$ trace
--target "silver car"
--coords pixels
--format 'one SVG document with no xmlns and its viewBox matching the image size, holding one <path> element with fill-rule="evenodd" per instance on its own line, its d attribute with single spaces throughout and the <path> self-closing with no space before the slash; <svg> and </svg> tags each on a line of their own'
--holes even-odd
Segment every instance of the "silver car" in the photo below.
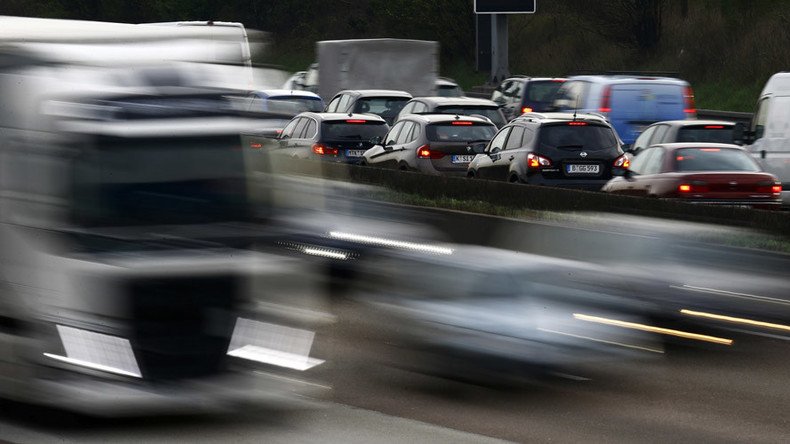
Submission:
<svg viewBox="0 0 790 444">
<path fill-rule="evenodd" d="M 496 132 L 496 127 L 488 118 L 442 114 L 413 115 L 401 119 L 393 126 L 382 141 L 366 151 L 363 156 L 362 164 L 404 170 L 417 171 L 429 174 L 465 175 L 469 163 L 477 153 L 481 152 Z"/>
</svg>

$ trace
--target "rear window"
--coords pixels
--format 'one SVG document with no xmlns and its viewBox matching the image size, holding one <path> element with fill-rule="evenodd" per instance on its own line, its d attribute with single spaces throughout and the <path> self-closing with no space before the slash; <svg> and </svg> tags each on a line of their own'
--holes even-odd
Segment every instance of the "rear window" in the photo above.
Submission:
<svg viewBox="0 0 790 444">
<path fill-rule="evenodd" d="M 533 81 L 529 82 L 526 94 L 526 100 L 529 102 L 553 102 L 556 93 L 563 84 L 563 81 L 552 81 Z"/>
<path fill-rule="evenodd" d="M 374 121 L 360 121 L 357 119 L 350 119 L 342 121 L 330 121 L 322 123 L 322 131 L 321 140 L 359 140 L 366 141 L 377 136 L 384 137 L 387 132 L 389 127 L 384 122 Z"/>
<path fill-rule="evenodd" d="M 298 114 L 302 112 L 323 112 L 323 103 L 319 98 L 284 96 L 268 97 L 268 105 L 269 111 L 278 112 L 282 112 L 292 114 Z"/>
<path fill-rule="evenodd" d="M 717 148 L 684 148 L 675 151 L 675 169 L 680 172 L 693 171 L 738 171 L 753 172 L 760 171 L 759 167 L 747 153 L 739 149 Z"/>
<path fill-rule="evenodd" d="M 690 126 L 681 128 L 678 132 L 677 142 L 699 142 L 722 143 L 733 143 L 733 126 L 727 125 L 700 125 L 698 126 Z"/>
<path fill-rule="evenodd" d="M 455 85 L 440 85 L 437 89 L 437 95 L 443 97 L 462 97 L 463 93 L 459 86 Z"/>
<path fill-rule="evenodd" d="M 496 132 L 496 126 L 481 124 L 465 125 L 453 124 L 453 122 L 447 122 L 438 124 L 431 124 L 427 126 L 426 131 L 427 136 L 430 141 L 465 142 L 477 142 L 490 140 Z"/>
<path fill-rule="evenodd" d="M 410 99 L 405 97 L 404 98 L 390 97 L 371 97 L 369 98 L 362 98 L 357 101 L 353 110 L 354 113 L 373 113 L 379 115 L 383 114 L 388 115 L 397 115 L 400 111 Z"/>
<path fill-rule="evenodd" d="M 436 111 L 445 114 L 452 114 L 473 115 L 475 114 L 484 116 L 491 120 L 496 126 L 502 126 L 506 123 L 501 114 L 498 107 L 494 106 L 459 106 L 455 105 L 453 106 L 443 106 L 437 107 Z"/>
<path fill-rule="evenodd" d="M 549 125 L 541 127 L 538 138 L 538 145 L 539 149 L 551 148 L 552 149 L 558 148 L 571 149 L 576 148 L 586 151 L 602 151 L 606 150 L 617 149 L 618 145 L 617 139 L 612 129 L 606 126 L 583 124 L 586 122 L 564 122 L 559 124 Z"/>
</svg>

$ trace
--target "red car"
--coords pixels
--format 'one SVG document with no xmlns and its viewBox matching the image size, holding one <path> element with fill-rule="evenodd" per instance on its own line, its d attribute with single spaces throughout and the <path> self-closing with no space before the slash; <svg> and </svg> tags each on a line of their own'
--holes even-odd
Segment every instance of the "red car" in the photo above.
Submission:
<svg viewBox="0 0 790 444">
<path fill-rule="evenodd" d="M 763 171 L 748 153 L 738 145 L 713 143 L 671 143 L 649 146 L 632 159 L 629 169 L 620 171 L 621 176 L 613 178 L 601 190 L 605 192 L 649 197 L 670 198 L 696 203 L 746 206 L 764 208 L 780 208 L 782 186 L 776 176 Z"/>
</svg>

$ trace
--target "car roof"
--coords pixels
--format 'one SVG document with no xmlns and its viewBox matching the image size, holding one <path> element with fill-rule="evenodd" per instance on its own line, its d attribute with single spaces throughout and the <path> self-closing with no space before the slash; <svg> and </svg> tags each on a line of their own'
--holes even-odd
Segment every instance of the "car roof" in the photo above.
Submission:
<svg viewBox="0 0 790 444">
<path fill-rule="evenodd" d="M 334 95 L 334 98 L 341 94 L 347 94 L 354 95 L 358 97 L 400 97 L 412 99 L 412 95 L 406 91 L 398 90 L 374 89 L 363 89 L 361 90 L 343 90 Z"/>
<path fill-rule="evenodd" d="M 477 106 L 493 106 L 498 108 L 498 105 L 493 101 L 486 99 L 467 97 L 450 97 L 428 96 L 426 97 L 417 97 L 411 100 L 418 100 L 433 106 L 464 106 L 468 105 Z"/>
<path fill-rule="evenodd" d="M 455 87 L 460 86 L 454 80 L 447 78 L 442 77 L 438 77 L 435 82 L 436 85 L 443 86 L 451 86 Z"/>
<path fill-rule="evenodd" d="M 746 150 L 741 146 L 733 144 L 721 143 L 699 142 L 683 142 L 679 143 L 663 143 L 650 146 L 660 146 L 672 151 L 680 149 L 691 148 L 708 148 L 731 149 L 736 149 L 742 151 Z"/>
<path fill-rule="evenodd" d="M 667 124 L 673 126 L 686 126 L 709 125 L 715 125 L 734 126 L 735 122 L 730 121 L 712 120 L 690 120 L 686 119 L 682 120 L 675 120 L 655 122 L 649 126 L 656 126 L 662 124 Z"/>
<path fill-rule="evenodd" d="M 578 76 L 572 76 L 568 77 L 568 80 L 584 80 L 592 82 L 609 84 L 626 83 L 637 83 L 635 82 L 674 84 L 684 86 L 688 85 L 688 82 L 677 78 L 669 77 L 642 75 L 580 75 Z"/>
<path fill-rule="evenodd" d="M 524 114 L 514 119 L 513 122 L 534 122 L 538 121 L 541 123 L 566 122 L 575 120 L 580 121 L 595 122 L 610 125 L 607 119 L 602 115 L 590 113 L 581 113 L 553 112 L 541 113 L 533 112 Z"/>
<path fill-rule="evenodd" d="M 352 119 L 358 119 L 372 121 L 382 122 L 386 123 L 384 119 L 379 116 L 374 114 L 348 113 L 303 112 L 294 117 L 311 117 L 317 120 L 324 121 L 330 121 Z"/>
<path fill-rule="evenodd" d="M 266 89 L 264 90 L 256 90 L 252 91 L 253 93 L 266 95 L 267 97 L 280 96 L 291 96 L 306 97 L 320 99 L 320 96 L 314 93 L 307 91 L 299 90 L 277 89 Z"/>
<path fill-rule="evenodd" d="M 552 81 L 563 82 L 567 80 L 567 78 L 561 77 L 541 77 L 519 76 L 515 76 L 506 79 L 505 81 L 510 80 L 534 81 Z"/>
<path fill-rule="evenodd" d="M 440 123 L 461 120 L 494 125 L 489 119 L 485 118 L 459 114 L 432 114 L 410 114 L 404 117 L 400 120 L 408 120 L 406 119 L 423 121 L 425 123 Z"/>
</svg>

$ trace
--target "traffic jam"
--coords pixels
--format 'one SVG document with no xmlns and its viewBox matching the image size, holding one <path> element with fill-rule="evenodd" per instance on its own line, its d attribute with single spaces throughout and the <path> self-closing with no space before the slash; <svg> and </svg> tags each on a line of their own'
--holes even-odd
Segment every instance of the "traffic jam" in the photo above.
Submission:
<svg viewBox="0 0 790 444">
<path fill-rule="evenodd" d="M 790 338 L 786 238 L 749 227 L 630 214 L 606 207 L 597 212 L 553 212 L 519 207 L 507 213 L 482 200 L 462 207 L 452 199 L 422 201 L 389 187 L 387 180 L 415 181 L 416 186 L 453 187 L 457 180 L 497 194 L 527 188 L 541 194 L 561 189 L 584 196 L 626 195 L 659 205 L 666 202 L 737 208 L 763 218 L 785 216 L 789 203 L 790 166 L 778 140 L 790 136 L 776 129 L 789 116 L 779 106 L 766 108 L 749 123 L 698 117 L 692 85 L 679 78 L 642 72 L 551 77 L 513 75 L 492 86 L 489 98 L 469 97 L 454 80 L 438 76 L 438 42 L 400 38 L 316 41 L 316 61 L 303 72 L 276 76 L 252 63 L 261 34 L 235 22 L 120 23 L 0 16 L 0 315 L 0 396 L 4 405 L 51 408 L 93 417 L 141 417 L 227 413 L 253 415 L 320 407 L 332 413 L 341 405 L 517 441 L 527 438 L 505 427 L 463 426 L 453 412 L 430 417 L 434 405 L 483 419 L 500 415 L 485 399 L 530 393 L 515 404 L 545 391 L 611 405 L 609 395 L 627 393 L 616 381 L 625 371 L 640 389 L 651 385 L 651 371 L 680 362 L 723 362 L 758 341 L 775 352 Z M 780 100 L 790 73 L 776 73 L 763 88 L 763 100 Z M 393 170 L 381 183 L 359 182 L 351 172 Z M 312 442 L 323 433 L 307 426 L 284 441 Z M 356 418 L 353 427 L 385 442 L 384 432 Z M 414 439 L 455 443 L 452 437 L 428 434 Z M 429 176 L 457 177 L 443 182 L 417 182 Z M 353 432 L 342 428 L 337 442 Z"/>
</svg>

